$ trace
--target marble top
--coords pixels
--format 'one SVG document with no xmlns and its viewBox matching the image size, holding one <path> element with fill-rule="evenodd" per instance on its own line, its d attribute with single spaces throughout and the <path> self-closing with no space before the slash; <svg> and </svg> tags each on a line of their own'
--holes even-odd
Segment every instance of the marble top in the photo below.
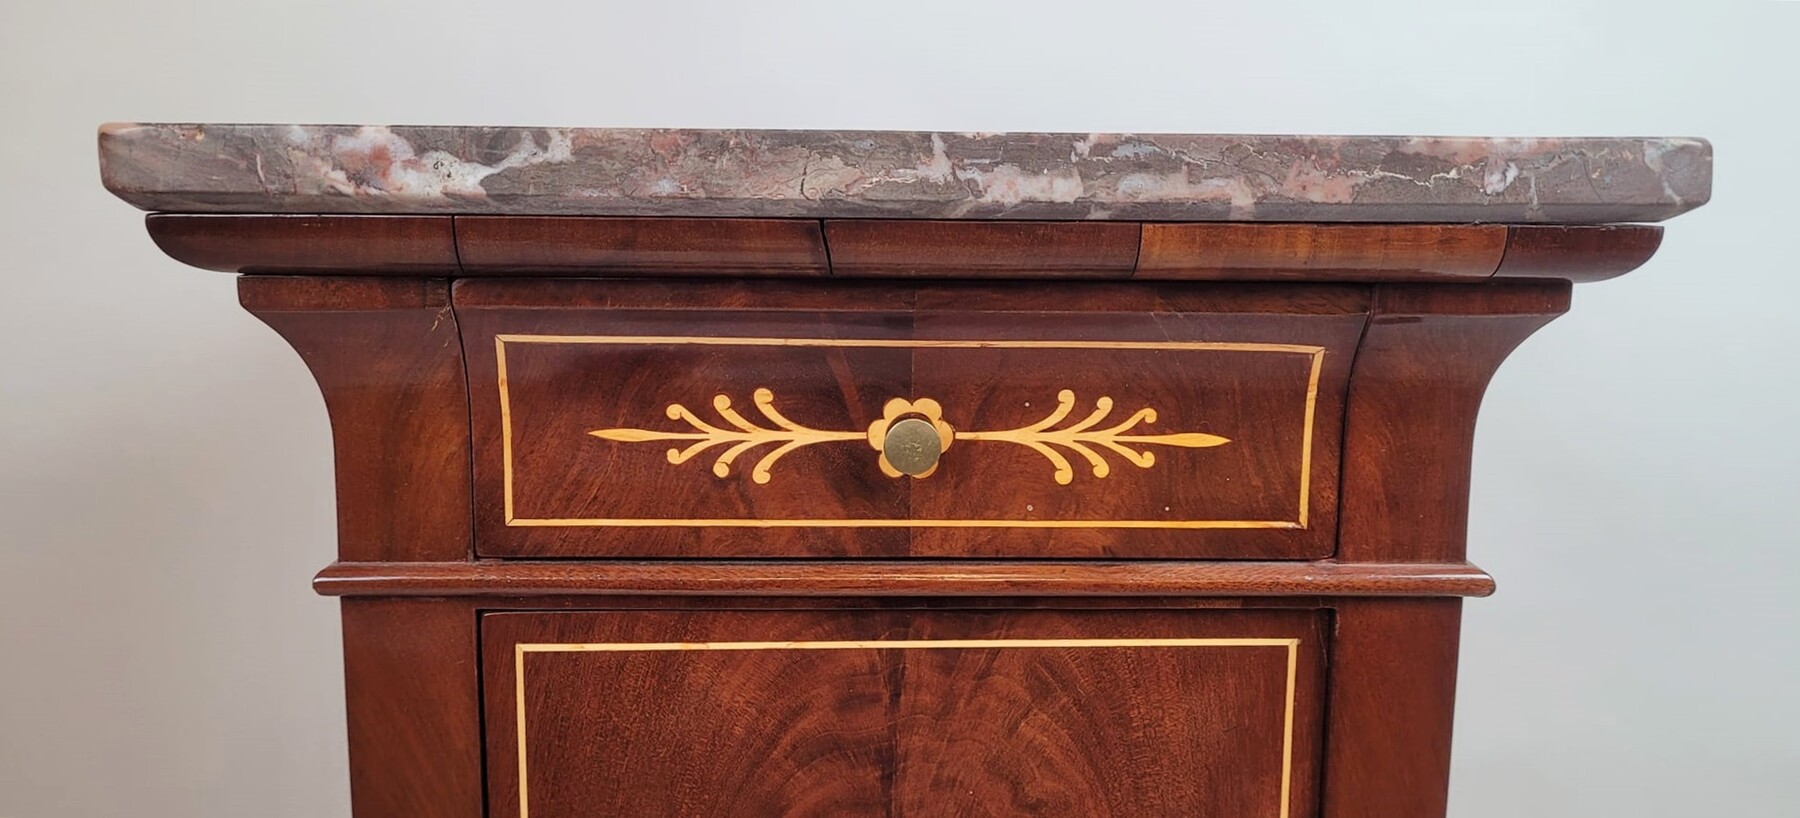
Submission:
<svg viewBox="0 0 1800 818">
<path fill-rule="evenodd" d="M 735 217 L 1216 221 L 1597 223 L 1659 221 L 1702 205 L 1711 196 L 1712 146 L 1695 138 L 1524 138 L 1003 133 L 186 124 L 108 124 L 98 135 L 103 182 L 117 196 L 145 210 L 191 213 L 411 213 Z"/>
</svg>

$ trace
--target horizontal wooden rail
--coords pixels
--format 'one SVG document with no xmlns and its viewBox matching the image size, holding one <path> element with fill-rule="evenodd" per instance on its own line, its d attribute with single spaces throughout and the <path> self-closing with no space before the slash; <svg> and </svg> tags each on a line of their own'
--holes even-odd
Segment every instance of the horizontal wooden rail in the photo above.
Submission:
<svg viewBox="0 0 1800 818">
<path fill-rule="evenodd" d="M 255 215 L 150 214 L 146 225 L 160 249 L 176 260 L 201 268 L 241 273 L 429 276 L 819 277 L 974 279 L 1127 279 L 1169 281 L 1460 282 L 1522 277 L 1593 281 L 1623 274 L 1647 261 L 1661 243 L 1662 227 L 1651 225 L 1513 225 L 928 221 L 495 216 Z"/>
<path fill-rule="evenodd" d="M 313 581 L 316 592 L 334 596 L 498 596 L 587 595 L 814 596 L 1161 596 L 1244 597 L 1315 596 L 1381 597 L 1385 596 L 1476 597 L 1491 595 L 1495 583 L 1487 573 L 1468 563 L 1431 564 L 1241 561 L 861 561 L 761 560 L 757 561 L 506 561 L 387 563 L 338 562 L 326 568 Z"/>
</svg>

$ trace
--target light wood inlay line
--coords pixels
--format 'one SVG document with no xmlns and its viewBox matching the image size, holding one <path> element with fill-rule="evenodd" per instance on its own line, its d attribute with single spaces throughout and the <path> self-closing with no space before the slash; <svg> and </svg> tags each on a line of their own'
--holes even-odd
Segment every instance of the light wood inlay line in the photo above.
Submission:
<svg viewBox="0 0 1800 818">
<path fill-rule="evenodd" d="M 591 336 L 498 334 L 495 340 L 510 343 L 588 344 L 679 344 L 702 345 L 884 348 L 1070 348 L 1074 349 L 1201 350 L 1255 352 L 1322 353 L 1325 348 L 1311 345 L 1231 342 L 1129 341 L 1030 340 L 855 339 L 706 336 Z"/>
<path fill-rule="evenodd" d="M 692 336 L 608 336 L 496 334 L 495 338 L 497 386 L 500 402 L 504 525 L 511 527 L 882 528 L 920 527 L 925 528 L 1163 529 L 1176 530 L 1221 529 L 1305 530 L 1309 521 L 1312 456 L 1318 392 L 1326 348 L 1312 345 L 1229 342 L 1150 341 L 917 340 Z M 1206 351 L 1306 355 L 1310 363 L 1305 396 L 1296 518 L 1289 520 L 1139 520 L 1117 519 L 1069 520 L 865 518 L 859 519 L 801 518 L 637 518 L 521 517 L 515 513 L 512 411 L 506 361 L 508 344 L 694 345 L 888 348 L 1051 349 L 1097 349 Z"/>
<path fill-rule="evenodd" d="M 495 336 L 497 382 L 500 399 L 502 434 L 503 489 L 504 519 L 509 526 L 514 523 L 514 477 L 512 442 L 513 440 L 504 336 Z"/>
<path fill-rule="evenodd" d="M 1311 366 L 1305 403 L 1302 435 L 1298 522 L 1298 528 L 1307 528 L 1309 518 L 1311 466 L 1317 397 L 1325 350 L 1319 349 L 1312 354 Z"/>
<path fill-rule="evenodd" d="M 518 763 L 519 817 L 529 818 L 528 773 L 528 740 L 526 716 L 526 655 L 537 653 L 606 653 L 791 650 L 1050 649 L 1181 648 L 1282 648 L 1286 651 L 1285 696 L 1278 818 L 1289 818 L 1290 808 L 1294 724 L 1296 707 L 1299 638 L 1247 637 L 1239 638 L 1176 638 L 893 640 L 684 642 L 638 643 L 515 643 L 515 692 Z"/>
<path fill-rule="evenodd" d="M 1297 645 L 1299 640 L 1290 638 L 1138 638 L 1092 639 L 1065 638 L 1056 639 L 890 640 L 681 642 L 647 643 L 519 643 L 516 648 L 525 653 L 592 652 L 661 652 L 706 651 L 910 649 L 1027 648 L 1226 647 L 1284 646 Z"/>
</svg>

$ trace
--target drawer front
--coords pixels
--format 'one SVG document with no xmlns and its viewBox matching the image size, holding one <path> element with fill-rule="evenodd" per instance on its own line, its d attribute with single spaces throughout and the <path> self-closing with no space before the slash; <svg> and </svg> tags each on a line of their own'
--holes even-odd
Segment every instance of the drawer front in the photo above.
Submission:
<svg viewBox="0 0 1800 818">
<path fill-rule="evenodd" d="M 488 614 L 482 627 L 490 806 L 492 816 L 833 816 L 1209 816 L 1301 818 L 1315 814 L 1323 665 L 1318 612 L 1208 611 L 850 612 L 643 611 Z"/>
<path fill-rule="evenodd" d="M 485 556 L 813 556 L 1318 558 L 1331 553 L 1342 404 L 1351 350 L 1362 327 L 1361 290 L 1327 288 L 1274 302 L 1260 289 L 1225 287 L 1095 287 L 1074 306 L 980 288 L 863 287 L 774 293 L 723 286 L 574 282 L 500 285 L 469 282 L 457 290 L 474 402 L 479 551 Z M 906 422 L 935 436 L 936 466 L 912 477 L 885 452 Z"/>
</svg>

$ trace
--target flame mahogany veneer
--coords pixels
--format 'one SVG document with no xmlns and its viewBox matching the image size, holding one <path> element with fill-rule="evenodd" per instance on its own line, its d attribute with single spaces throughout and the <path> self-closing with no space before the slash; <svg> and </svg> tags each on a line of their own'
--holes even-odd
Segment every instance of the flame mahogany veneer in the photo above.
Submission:
<svg viewBox="0 0 1800 818">
<path fill-rule="evenodd" d="M 1494 590 L 1464 553 L 1473 424 L 1489 377 L 1517 344 L 1568 307 L 1571 283 L 1622 275 L 1648 260 L 1663 236 L 1655 221 L 1704 203 L 1710 188 L 1710 146 L 1686 139 L 1481 139 L 137 125 L 102 129 L 103 179 L 121 197 L 150 210 L 149 234 L 174 259 L 237 274 L 242 304 L 287 339 L 315 374 L 332 420 L 338 494 L 338 558 L 314 583 L 342 602 L 353 808 L 358 818 L 561 818 L 565 816 L 1218 816 L 1222 818 L 1441 818 L 1445 810 L 1461 599 Z"/>
</svg>

